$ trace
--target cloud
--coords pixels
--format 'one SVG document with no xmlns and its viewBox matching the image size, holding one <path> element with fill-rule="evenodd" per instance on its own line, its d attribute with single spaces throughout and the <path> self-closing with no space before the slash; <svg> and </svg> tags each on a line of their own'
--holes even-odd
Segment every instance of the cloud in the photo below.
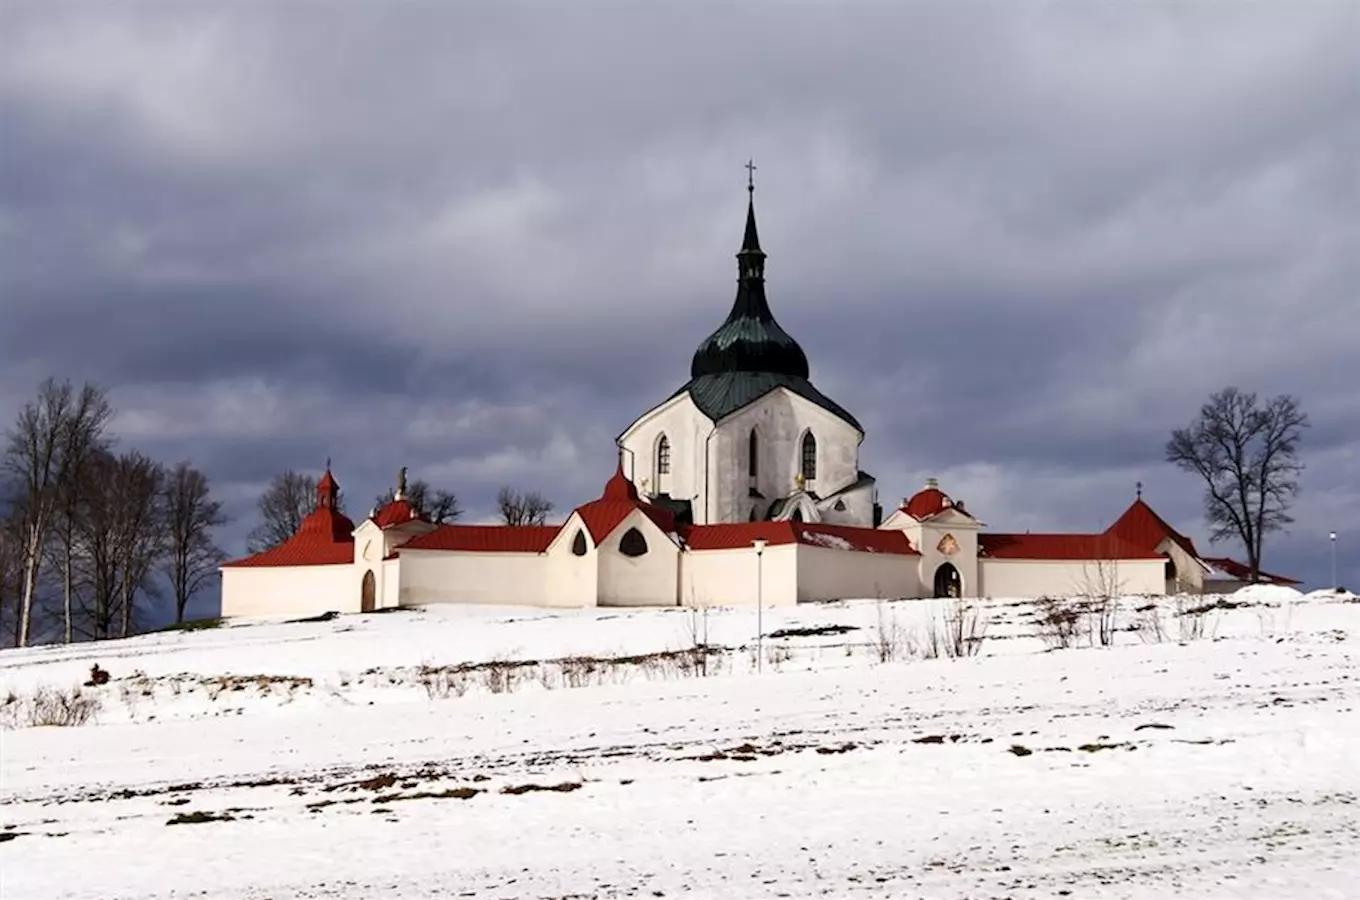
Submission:
<svg viewBox="0 0 1360 900">
<path fill-rule="evenodd" d="M 238 519 L 225 540 L 239 551 L 255 492 L 279 469 L 317 470 L 328 455 L 356 505 L 390 484 L 397 466 L 458 491 L 474 517 L 490 515 L 501 482 L 542 490 L 564 509 L 591 497 L 613 467 L 613 435 L 684 382 L 691 352 L 729 308 L 744 202 L 741 163 L 754 155 L 772 302 L 781 322 L 807 348 L 817 383 L 865 423 L 864 466 L 877 475 L 887 503 L 934 475 L 996 529 L 1090 528 L 1119 514 L 1138 479 L 1161 512 L 1200 538 L 1197 484 L 1161 463 L 1161 445 L 1211 391 L 1226 385 L 1300 395 L 1314 420 L 1297 523 L 1267 564 L 1325 581 L 1316 535 L 1360 529 L 1349 452 L 1360 426 L 1348 386 L 1353 379 L 1360 192 L 1360 15 L 1348 4 L 1272 7 L 1032 6 L 745 4 L 599 9 L 521 4 L 344 8 L 9 4 L 0 33 L 0 414 L 9 419 L 45 374 L 97 379 L 112 389 L 122 441 L 165 458 L 191 457 L 207 470 Z"/>
</svg>

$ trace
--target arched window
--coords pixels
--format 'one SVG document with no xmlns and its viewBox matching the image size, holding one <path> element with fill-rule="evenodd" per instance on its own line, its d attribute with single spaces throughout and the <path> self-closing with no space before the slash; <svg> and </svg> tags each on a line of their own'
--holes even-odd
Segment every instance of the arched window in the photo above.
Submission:
<svg viewBox="0 0 1360 900">
<path fill-rule="evenodd" d="M 648 552 L 648 547 L 645 538 L 637 528 L 631 528 L 621 537 L 619 548 L 623 555 L 631 557 L 640 557 Z"/>
<path fill-rule="evenodd" d="M 752 429 L 749 436 L 748 443 L 748 475 L 752 478 L 756 478 L 758 474 L 758 438 L 755 429 Z"/>
<path fill-rule="evenodd" d="M 816 441 L 812 433 L 808 431 L 803 438 L 801 448 L 801 473 L 805 481 L 814 480 L 817 476 L 817 448 Z"/>
<path fill-rule="evenodd" d="M 572 543 L 571 552 L 578 557 L 586 555 L 588 548 L 587 541 L 584 532 L 578 529 Z"/>
<path fill-rule="evenodd" d="M 656 470 L 658 475 L 665 475 L 670 473 L 670 446 L 668 438 L 663 433 L 658 440 L 656 452 Z"/>
<path fill-rule="evenodd" d="M 1166 581 L 1175 581 L 1178 576 L 1176 564 L 1173 559 L 1168 556 L 1164 565 L 1164 576 Z"/>
</svg>

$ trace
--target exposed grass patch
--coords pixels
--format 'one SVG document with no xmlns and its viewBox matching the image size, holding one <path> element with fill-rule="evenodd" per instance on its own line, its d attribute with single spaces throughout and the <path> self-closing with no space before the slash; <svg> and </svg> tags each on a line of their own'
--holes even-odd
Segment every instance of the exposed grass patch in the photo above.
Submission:
<svg viewBox="0 0 1360 900">
<path fill-rule="evenodd" d="M 775 639 L 799 637 L 837 636 L 860 630 L 858 626 L 838 624 L 833 625 L 794 627 L 775 630 L 766 636 L 770 639 Z"/>
<path fill-rule="evenodd" d="M 507 786 L 502 788 L 500 793 L 510 795 L 520 795 L 533 792 L 541 792 L 545 791 L 565 793 L 572 792 L 581 788 L 583 784 L 579 782 L 565 782 L 552 785 L 526 784 L 514 786 Z"/>
<path fill-rule="evenodd" d="M 296 619 L 286 620 L 284 624 L 298 624 L 321 623 L 332 621 L 339 617 L 339 611 L 330 610 L 313 616 L 300 618 Z"/>
<path fill-rule="evenodd" d="M 1009 752 L 1016 756 L 1021 757 L 1032 755 L 1034 751 L 1022 745 L 1015 744 L 1017 745 L 1010 745 Z"/>
<path fill-rule="evenodd" d="M 197 824 L 218 821 L 234 821 L 235 817 L 229 812 L 216 813 L 200 811 L 185 813 L 180 813 L 168 821 L 166 825 Z"/>
<path fill-rule="evenodd" d="M 428 799 L 454 799 L 467 800 L 477 795 L 486 792 L 482 789 L 467 787 L 460 787 L 439 791 L 430 791 L 405 794 L 390 794 L 380 795 L 373 798 L 373 803 L 385 803 L 401 801 Z"/>
<path fill-rule="evenodd" d="M 224 620 L 219 617 L 190 620 L 171 624 L 155 630 L 156 633 L 205 630 L 218 628 L 224 624 Z"/>
</svg>

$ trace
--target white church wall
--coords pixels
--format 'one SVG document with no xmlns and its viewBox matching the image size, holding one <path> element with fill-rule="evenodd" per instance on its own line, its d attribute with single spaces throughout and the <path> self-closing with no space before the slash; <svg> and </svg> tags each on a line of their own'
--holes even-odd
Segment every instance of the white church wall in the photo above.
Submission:
<svg viewBox="0 0 1360 900">
<path fill-rule="evenodd" d="M 278 567 L 230 567 L 222 569 L 221 617 L 225 618 L 284 615 L 295 616 L 310 616 L 333 610 L 341 613 L 358 612 L 360 608 L 362 569 L 350 563 L 335 565 Z"/>
<path fill-rule="evenodd" d="M 864 527 L 871 527 L 873 519 L 874 489 L 871 485 L 847 493 L 820 505 L 822 521 L 833 524 L 840 524 Z M 837 500 L 845 507 L 842 511 L 835 508 Z"/>
<path fill-rule="evenodd" d="M 598 606 L 678 606 L 680 548 L 644 514 L 634 511 L 600 544 L 595 557 L 598 562 Z M 633 528 L 637 529 L 646 542 L 648 552 L 636 557 L 625 556 L 620 549 L 621 539 Z"/>
<path fill-rule="evenodd" d="M 856 552 L 804 545 L 797 546 L 797 602 L 815 602 L 844 599 L 878 598 L 887 599 L 920 597 L 920 581 L 918 575 L 918 557 L 902 554 Z"/>
<path fill-rule="evenodd" d="M 483 552 L 407 550 L 400 554 L 400 605 L 405 606 L 432 604 L 469 604 L 546 605 L 545 588 L 548 571 L 547 557 L 536 553 Z"/>
<path fill-rule="evenodd" d="M 980 561 L 981 579 L 981 596 L 996 597 L 1036 598 L 1045 595 L 1058 597 L 1100 592 L 1102 585 L 1110 585 L 1119 595 L 1164 594 L 1163 562 L 1158 560 L 1099 561 L 1002 560 L 984 559 Z"/>
<path fill-rule="evenodd" d="M 802 438 L 810 430 L 817 444 L 817 477 L 804 487 L 824 497 L 858 480 L 858 452 L 861 435 L 851 426 L 811 402 L 780 387 L 720 422 L 715 439 L 715 464 L 711 476 L 713 522 L 749 521 L 753 505 L 761 519 L 772 501 L 796 491 L 796 477 L 800 470 Z M 765 499 L 750 499 L 749 441 L 752 428 L 757 432 L 758 462 L 754 487 Z M 873 519 L 871 509 L 863 519 L 844 523 L 868 526 Z"/>
<path fill-rule="evenodd" d="M 797 544 L 767 546 L 759 560 L 753 548 L 695 551 L 685 553 L 682 560 L 681 583 L 681 605 L 701 606 L 755 606 L 758 595 L 765 606 L 792 606 L 798 601 L 798 575 Z"/>
<path fill-rule="evenodd" d="M 714 426 L 697 408 L 687 394 L 667 401 L 640 417 L 619 439 L 624 451 L 624 471 L 642 494 L 667 493 L 677 499 L 693 499 L 696 522 L 702 522 L 702 501 L 704 466 L 707 439 Z M 656 451 L 662 434 L 667 437 L 670 447 L 670 472 L 667 476 L 658 474 Z"/>
<path fill-rule="evenodd" d="M 555 606 L 582 608 L 598 605 L 599 563 L 597 549 L 590 534 L 577 514 L 573 513 L 547 550 L 548 567 L 545 588 L 545 603 Z M 586 554 L 578 557 L 571 552 L 577 532 L 583 535 L 587 548 Z"/>
<path fill-rule="evenodd" d="M 378 589 L 375 605 L 376 609 L 396 608 L 400 605 L 401 589 L 401 567 L 399 559 L 389 559 L 382 562 L 380 577 L 377 577 Z"/>
<path fill-rule="evenodd" d="M 1168 554 L 1175 568 L 1175 578 L 1165 580 L 1164 589 L 1170 593 L 1199 593 L 1204 591 L 1206 574 L 1199 562 L 1172 539 L 1166 537 L 1157 548 L 1157 552 Z M 1165 563 L 1163 563 L 1163 576 L 1165 579 Z"/>
</svg>

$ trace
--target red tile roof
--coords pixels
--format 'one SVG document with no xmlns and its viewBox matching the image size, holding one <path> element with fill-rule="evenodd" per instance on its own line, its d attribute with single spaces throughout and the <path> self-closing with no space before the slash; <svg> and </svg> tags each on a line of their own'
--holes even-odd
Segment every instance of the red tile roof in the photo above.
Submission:
<svg viewBox="0 0 1360 900">
<path fill-rule="evenodd" d="M 687 526 L 681 535 L 689 549 L 699 551 L 708 550 L 750 548 L 754 540 L 763 539 L 770 545 L 784 545 L 796 543 L 798 539 L 793 523 L 788 521 L 762 521 L 756 522 L 698 525 Z"/>
<path fill-rule="evenodd" d="M 676 522 L 671 512 L 641 500 L 635 485 L 623 474 L 621 459 L 614 475 L 608 481 L 600 498 L 578 507 L 575 511 L 580 516 L 596 545 L 602 543 L 633 511 L 640 511 L 655 523 L 663 532 L 672 533 L 676 531 Z"/>
<path fill-rule="evenodd" d="M 1172 528 L 1139 497 L 1105 532 L 1148 550 L 1154 550 L 1164 539 L 1169 538 L 1191 556 L 1200 559 L 1192 541 Z"/>
<path fill-rule="evenodd" d="M 777 521 L 687 526 L 682 535 L 688 548 L 695 551 L 750 548 L 756 539 L 764 539 L 770 546 L 800 544 L 848 551 L 918 555 L 903 531 L 826 524 Z"/>
<path fill-rule="evenodd" d="M 377 510 L 371 518 L 380 528 L 388 528 L 414 521 L 426 521 L 408 500 L 403 498 L 390 501 Z"/>
<path fill-rule="evenodd" d="M 935 515 L 952 506 L 952 501 L 947 495 L 936 487 L 931 486 L 920 491 L 907 500 L 902 509 L 909 515 L 919 520 Z"/>
<path fill-rule="evenodd" d="M 1226 557 L 1205 557 L 1203 561 L 1221 570 L 1235 579 L 1246 580 L 1250 577 L 1250 569 L 1248 565 Z M 1262 571 L 1258 571 L 1258 578 L 1261 583 L 1268 583 L 1288 585 L 1296 585 L 1302 582 L 1291 578 Z"/>
<path fill-rule="evenodd" d="M 327 505 L 317 508 L 305 517 L 297 532 L 281 545 L 254 555 L 224 563 L 223 567 L 269 567 L 323 565 L 350 563 L 354 562 L 353 522 Z"/>
<path fill-rule="evenodd" d="M 511 526 L 446 524 L 429 533 L 416 537 L 397 548 L 398 554 L 409 550 L 436 551 L 543 553 L 560 530 L 560 526 Z"/>
<path fill-rule="evenodd" d="M 994 559 L 1047 560 L 1057 561 L 1163 559 L 1161 555 L 1111 534 L 979 534 L 979 555 Z"/>
</svg>

